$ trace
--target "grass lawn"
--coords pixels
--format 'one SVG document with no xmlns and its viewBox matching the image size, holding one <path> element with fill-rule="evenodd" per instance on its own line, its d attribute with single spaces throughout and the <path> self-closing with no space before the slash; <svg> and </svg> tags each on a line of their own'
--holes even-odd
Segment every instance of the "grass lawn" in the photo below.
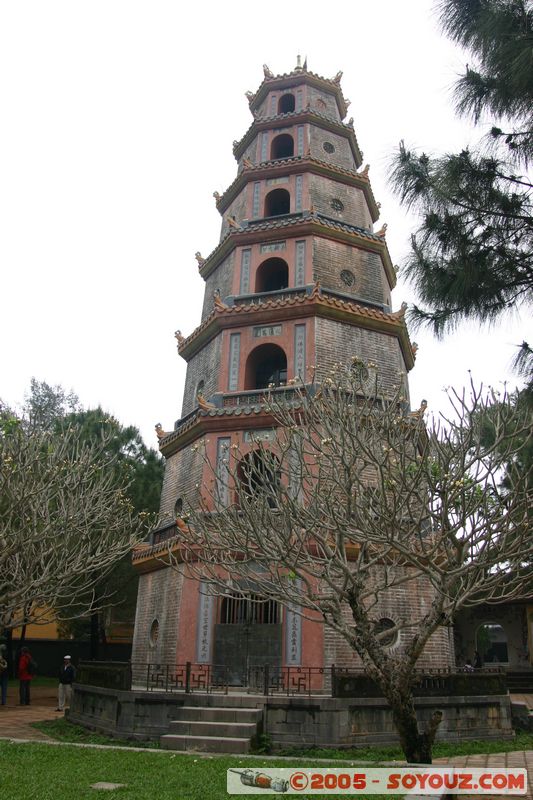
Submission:
<svg viewBox="0 0 533 800">
<path fill-rule="evenodd" d="M 514 739 L 476 740 L 455 743 L 443 742 L 435 744 L 433 748 L 433 759 L 437 758 L 476 754 L 498 753 L 527 750 L 533 750 L 533 733 L 518 733 Z M 355 750 L 333 750 L 321 749 L 303 750 L 295 749 L 284 751 L 283 755 L 311 758 L 323 758 L 345 760 L 352 760 L 356 758 L 361 761 L 397 761 L 404 760 L 404 756 L 400 748 L 390 747 L 368 747 Z"/>
<path fill-rule="evenodd" d="M 238 757 L 201 757 L 173 754 L 166 751 L 141 752 L 60 746 L 33 743 L 15 744 L 0 740 L 0 796 L 14 800 L 84 800 L 102 797 L 116 797 L 122 800 L 223 800 L 230 797 L 226 792 L 226 769 L 231 768 L 271 768 L 277 766 L 289 767 L 294 765 L 260 757 L 245 760 Z M 124 788 L 109 792 L 97 792 L 89 786 L 100 781 L 127 784 Z M 250 800 L 261 796 L 256 793 L 238 796 Z M 312 761 L 300 761 L 297 766 L 313 766 Z M 313 795 L 299 795 L 304 800 L 312 800 Z M 371 800 L 379 800 L 374 794 Z"/>
<path fill-rule="evenodd" d="M 159 748 L 159 742 L 141 742 L 129 740 L 119 740 L 96 733 L 82 727 L 67 722 L 64 718 L 33 723 L 32 726 L 58 741 L 142 747 Z M 476 740 L 458 743 L 438 743 L 434 746 L 433 753 L 434 758 L 486 753 L 505 752 L 520 750 L 533 750 L 533 733 L 520 733 L 512 740 Z M 404 761 L 404 757 L 401 749 L 393 747 L 368 747 L 355 750 L 310 749 L 292 749 L 277 753 L 281 755 L 302 758 L 353 761 L 353 760 L 373 762 Z"/>
<path fill-rule="evenodd" d="M 70 723 L 63 717 L 53 720 L 47 720 L 31 723 L 31 727 L 36 728 L 55 740 L 64 742 L 109 745 L 114 745 L 152 748 L 159 749 L 159 741 L 151 741 L 147 742 L 130 740 L 123 740 L 107 736 L 90 730 L 81 726 Z"/>
</svg>

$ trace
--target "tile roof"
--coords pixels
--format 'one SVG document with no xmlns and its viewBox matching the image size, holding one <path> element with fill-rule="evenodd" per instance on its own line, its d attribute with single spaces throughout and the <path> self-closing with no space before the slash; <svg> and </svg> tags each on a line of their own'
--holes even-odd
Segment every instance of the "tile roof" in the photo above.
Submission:
<svg viewBox="0 0 533 800">
<path fill-rule="evenodd" d="M 348 178 L 350 184 L 357 185 L 364 191 L 375 222 L 379 217 L 379 210 L 373 194 L 368 175 L 368 171 L 359 172 L 338 166 L 309 155 L 265 161 L 249 167 L 245 166 L 222 194 L 218 196 L 216 203 L 218 210 L 223 213 L 247 181 L 256 179 L 261 173 L 276 172 L 282 169 L 286 175 L 288 166 L 291 172 L 307 168 L 310 172 L 325 173 Z"/>
<path fill-rule="evenodd" d="M 332 295 L 316 286 L 311 294 L 292 295 L 288 297 L 274 298 L 257 303 L 239 304 L 231 306 L 217 305 L 208 317 L 178 347 L 178 351 L 182 357 L 189 359 L 203 344 L 214 336 L 223 328 L 239 324 L 236 320 L 252 317 L 249 324 L 253 324 L 253 317 L 257 320 L 266 313 L 275 316 L 278 311 L 285 320 L 288 310 L 294 309 L 292 316 L 316 314 L 322 316 L 336 316 L 336 311 L 340 312 L 340 316 L 356 318 L 359 325 L 381 330 L 399 337 L 408 370 L 414 365 L 414 352 L 410 342 L 404 318 L 404 309 L 390 313 Z"/>
<path fill-rule="evenodd" d="M 265 70 L 265 76 L 255 93 L 249 94 L 249 105 L 252 110 L 260 103 L 271 88 L 277 84 L 286 82 L 293 85 L 299 82 L 325 86 L 328 91 L 333 92 L 336 96 L 341 116 L 345 117 L 349 104 L 349 100 L 345 99 L 340 84 L 340 78 L 343 73 L 338 73 L 333 79 L 329 79 L 322 76 L 309 70 L 301 68 L 279 75 L 267 75 Z"/>
<path fill-rule="evenodd" d="M 384 269 L 392 289 L 396 282 L 395 272 L 390 258 L 384 237 L 370 232 L 363 228 L 336 220 L 314 211 L 306 211 L 263 220 L 258 222 L 252 221 L 241 225 L 240 229 L 230 228 L 215 249 L 199 264 L 199 272 L 205 279 L 232 248 L 231 237 L 245 237 L 246 242 L 252 235 L 263 232 L 283 230 L 311 225 L 319 235 L 325 230 L 347 234 L 375 246 L 370 248 L 378 251 L 382 258 Z M 295 235 L 304 235 L 297 231 Z"/>
<path fill-rule="evenodd" d="M 287 122 L 308 121 L 315 121 L 330 130 L 348 138 L 353 141 L 355 158 L 359 165 L 363 159 L 354 130 L 353 124 L 340 121 L 329 115 L 308 106 L 301 110 L 266 116 L 256 116 L 240 140 L 236 140 L 233 145 L 233 154 L 238 160 L 257 132 L 269 127 L 286 127 Z"/>
</svg>

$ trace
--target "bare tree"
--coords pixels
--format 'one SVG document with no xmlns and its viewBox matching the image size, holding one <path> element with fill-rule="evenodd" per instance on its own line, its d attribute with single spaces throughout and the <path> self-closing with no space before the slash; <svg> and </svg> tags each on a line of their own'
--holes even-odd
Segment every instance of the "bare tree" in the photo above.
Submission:
<svg viewBox="0 0 533 800">
<path fill-rule="evenodd" d="M 81 443 L 79 429 L 66 429 L 59 433 L 43 430 L 29 429 L 6 411 L 0 419 L 0 628 L 10 628 L 29 623 L 42 621 L 51 613 L 58 619 L 76 616 L 112 600 L 99 594 L 96 602 L 95 586 L 126 553 L 147 534 L 150 521 L 145 514 L 135 515 L 126 494 L 128 479 L 125 473 L 119 481 L 106 438 L 92 444 Z"/>
<path fill-rule="evenodd" d="M 233 444 L 222 464 L 209 464 L 209 444 L 203 452 L 212 478 L 200 490 L 185 521 L 178 521 L 180 543 L 169 548 L 169 558 L 175 569 L 183 569 L 183 560 L 194 577 L 209 581 L 219 591 L 246 592 L 246 587 L 319 619 L 346 640 L 388 700 L 406 759 L 412 762 L 428 762 L 441 715 L 436 713 L 425 731 L 419 729 L 412 689 L 416 666 L 428 642 L 441 626 L 450 625 L 460 608 L 524 597 L 532 591 L 530 564 L 533 544 L 528 525 L 527 477 L 518 469 L 506 489 L 501 486 L 501 476 L 531 434 L 531 421 L 511 398 L 471 388 L 465 393 L 450 392 L 450 415 L 425 424 L 423 410 L 409 414 L 400 388 L 388 394 L 368 378 L 367 367 L 355 359 L 349 367 L 337 366 L 320 387 L 299 387 L 284 401 L 274 392 L 266 400 L 274 428 L 265 441 L 260 435 L 252 446 Z M 410 604 L 408 613 L 399 609 L 394 628 L 383 629 L 378 608 L 384 597 L 416 595 L 422 581 L 429 601 L 423 607 Z M 487 414 L 494 433 L 489 444 L 480 433 Z M 392 636 L 399 637 L 399 646 L 389 648 Z"/>
</svg>

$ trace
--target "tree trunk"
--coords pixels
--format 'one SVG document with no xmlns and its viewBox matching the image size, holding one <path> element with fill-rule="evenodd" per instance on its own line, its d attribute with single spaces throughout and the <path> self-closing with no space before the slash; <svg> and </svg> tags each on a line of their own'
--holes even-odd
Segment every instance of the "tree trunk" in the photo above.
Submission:
<svg viewBox="0 0 533 800">
<path fill-rule="evenodd" d="M 432 748 L 438 727 L 442 718 L 442 711 L 434 712 L 425 732 L 420 732 L 413 699 L 412 693 L 408 691 L 400 693 L 388 698 L 393 712 L 393 720 L 398 732 L 402 749 L 408 763 L 432 764 Z"/>
</svg>

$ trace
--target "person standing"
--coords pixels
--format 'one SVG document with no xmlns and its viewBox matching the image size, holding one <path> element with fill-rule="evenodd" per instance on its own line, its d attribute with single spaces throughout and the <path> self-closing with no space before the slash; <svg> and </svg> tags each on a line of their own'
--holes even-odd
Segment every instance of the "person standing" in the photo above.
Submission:
<svg viewBox="0 0 533 800">
<path fill-rule="evenodd" d="M 74 666 L 72 665 L 70 655 L 66 655 L 64 658 L 62 667 L 60 669 L 59 677 L 58 700 L 58 707 L 56 711 L 63 712 L 66 704 L 70 707 L 72 691 L 72 684 L 75 680 L 76 672 Z"/>
<path fill-rule="evenodd" d="M 21 706 L 30 705 L 30 685 L 34 675 L 31 669 L 32 659 L 29 649 L 25 646 L 21 648 L 18 664 L 19 690 L 20 704 Z"/>
<path fill-rule="evenodd" d="M 8 664 L 6 658 L 7 652 L 7 648 L 4 643 L 0 643 L 0 683 L 1 701 L 1 705 L 5 706 L 7 702 L 8 671 Z"/>
</svg>

